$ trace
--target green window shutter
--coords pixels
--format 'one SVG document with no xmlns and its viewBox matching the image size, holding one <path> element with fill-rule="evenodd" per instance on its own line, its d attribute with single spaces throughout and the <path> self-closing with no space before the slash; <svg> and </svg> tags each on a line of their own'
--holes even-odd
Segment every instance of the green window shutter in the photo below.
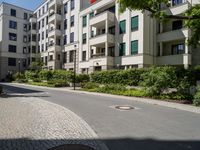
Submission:
<svg viewBox="0 0 200 150">
<path fill-rule="evenodd" d="M 83 27 L 87 26 L 87 16 L 84 16 L 83 19 Z"/>
<path fill-rule="evenodd" d="M 125 55 L 126 47 L 126 43 L 121 43 L 119 47 L 119 56 L 124 56 Z"/>
<path fill-rule="evenodd" d="M 136 17 L 132 17 L 131 20 L 131 29 L 132 31 L 137 30 L 138 30 L 139 20 L 138 16 L 134 16 Z"/>
<path fill-rule="evenodd" d="M 90 14 L 90 18 L 94 17 L 94 12 L 91 12 Z"/>
<path fill-rule="evenodd" d="M 120 21 L 119 30 L 120 28 L 120 34 L 124 34 L 126 31 L 126 20 L 122 20 L 124 21 Z"/>
<path fill-rule="evenodd" d="M 136 41 L 132 41 L 131 44 L 131 54 L 134 55 L 134 54 L 138 54 L 138 40 L 134 40 Z"/>
</svg>

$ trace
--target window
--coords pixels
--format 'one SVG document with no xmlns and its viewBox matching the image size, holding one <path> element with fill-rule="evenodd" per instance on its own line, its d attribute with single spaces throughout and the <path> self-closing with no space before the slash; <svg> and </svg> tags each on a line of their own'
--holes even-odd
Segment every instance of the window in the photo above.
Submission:
<svg viewBox="0 0 200 150">
<path fill-rule="evenodd" d="M 85 32 L 82 36 L 82 44 L 86 44 L 87 40 L 87 34 Z"/>
<path fill-rule="evenodd" d="M 82 21 L 82 26 L 85 27 L 87 26 L 87 16 L 83 16 Z"/>
<path fill-rule="evenodd" d="M 36 46 L 32 46 L 32 53 L 35 54 L 36 52 Z"/>
<path fill-rule="evenodd" d="M 41 24 L 39 20 L 38 25 L 38 29 L 40 29 L 40 26 Z"/>
<path fill-rule="evenodd" d="M 23 36 L 23 42 L 26 43 L 27 41 L 27 36 Z"/>
<path fill-rule="evenodd" d="M 23 54 L 26 54 L 27 52 L 27 47 L 23 47 Z"/>
<path fill-rule="evenodd" d="M 172 45 L 172 53 L 171 51 L 172 55 L 183 54 L 185 53 L 185 46 L 182 42 L 181 44 Z"/>
<path fill-rule="evenodd" d="M 16 66 L 16 58 L 8 58 L 8 66 Z"/>
<path fill-rule="evenodd" d="M 90 16 L 90 18 L 94 17 L 94 12 L 91 12 L 89 16 Z"/>
<path fill-rule="evenodd" d="M 138 40 L 134 40 L 136 41 L 132 41 L 131 44 L 131 54 L 134 55 L 134 54 L 138 54 Z"/>
<path fill-rule="evenodd" d="M 48 30 L 46 30 L 46 38 L 48 38 Z"/>
<path fill-rule="evenodd" d="M 9 45 L 8 47 L 8 51 L 14 53 L 16 53 L 17 47 L 18 46 L 13 45 Z"/>
<path fill-rule="evenodd" d="M 74 25 L 74 16 L 71 16 L 71 27 L 75 26 Z"/>
<path fill-rule="evenodd" d="M 124 56 L 126 51 L 126 43 L 120 43 L 119 50 L 119 56 Z"/>
<path fill-rule="evenodd" d="M 28 18 L 28 14 L 26 13 L 24 13 L 24 19 L 27 20 Z"/>
<path fill-rule="evenodd" d="M 42 44 L 42 53 L 44 50 L 44 44 Z"/>
<path fill-rule="evenodd" d="M 44 32 L 42 32 L 42 40 L 44 40 Z"/>
<path fill-rule="evenodd" d="M 48 15 L 46 18 L 46 25 L 48 25 Z"/>
<path fill-rule="evenodd" d="M 17 22 L 15 21 L 9 21 L 9 28 L 13 29 L 17 29 Z"/>
<path fill-rule="evenodd" d="M 42 27 L 44 27 L 44 19 L 42 19 Z"/>
<path fill-rule="evenodd" d="M 71 9 L 72 11 L 75 7 L 75 0 L 71 0 Z"/>
<path fill-rule="evenodd" d="M 67 43 L 67 35 L 65 35 L 64 38 L 64 45 L 68 44 Z"/>
<path fill-rule="evenodd" d="M 28 31 L 28 27 L 27 24 L 25 24 L 23 25 L 23 29 L 26 33 Z"/>
<path fill-rule="evenodd" d="M 43 6 L 42 11 L 43 15 L 45 12 L 45 7 Z"/>
<path fill-rule="evenodd" d="M 57 55 L 57 60 L 60 60 L 61 56 L 60 58 L 60 54 Z"/>
<path fill-rule="evenodd" d="M 172 4 L 173 6 L 176 5 L 180 4 L 185 2 L 185 0 L 172 0 Z"/>
<path fill-rule="evenodd" d="M 74 51 L 70 51 L 69 54 L 70 55 L 69 60 L 70 64 L 72 62 L 74 62 L 74 53 L 75 55 Z"/>
<path fill-rule="evenodd" d="M 70 33 L 70 43 L 73 43 L 74 41 L 74 32 Z"/>
<path fill-rule="evenodd" d="M 67 21 L 69 20 L 65 19 L 64 22 L 64 28 L 66 31 L 67 27 Z"/>
<path fill-rule="evenodd" d="M 38 34 L 38 41 L 40 41 L 40 34 Z"/>
<path fill-rule="evenodd" d="M 46 42 L 46 52 L 48 49 L 48 42 Z"/>
<path fill-rule="evenodd" d="M 126 31 L 126 20 L 122 20 L 124 21 L 120 21 L 119 30 L 120 28 L 120 34 L 124 34 Z"/>
<path fill-rule="evenodd" d="M 10 11 L 10 15 L 16 17 L 16 10 L 12 9 Z"/>
<path fill-rule="evenodd" d="M 177 20 L 179 21 L 173 21 L 172 24 L 172 30 L 175 30 L 182 29 L 183 25 L 183 24 L 182 20 Z"/>
<path fill-rule="evenodd" d="M 9 40 L 13 41 L 17 41 L 17 34 L 13 33 L 9 33 Z"/>
<path fill-rule="evenodd" d="M 138 30 L 139 20 L 138 16 L 134 16 L 136 17 L 132 17 L 131 20 L 131 31 L 133 31 Z"/>
<path fill-rule="evenodd" d="M 83 51 L 82 54 L 82 61 L 86 61 L 86 51 Z"/>
<path fill-rule="evenodd" d="M 67 14 L 68 12 L 68 3 L 65 3 L 64 6 L 64 14 Z"/>
</svg>

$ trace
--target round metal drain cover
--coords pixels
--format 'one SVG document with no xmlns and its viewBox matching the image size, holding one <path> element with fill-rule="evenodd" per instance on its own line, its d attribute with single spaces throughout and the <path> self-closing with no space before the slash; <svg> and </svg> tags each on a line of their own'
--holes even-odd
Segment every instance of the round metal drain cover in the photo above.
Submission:
<svg viewBox="0 0 200 150">
<path fill-rule="evenodd" d="M 51 150 L 95 150 L 92 148 L 84 145 L 74 144 L 67 144 L 65 145 L 59 146 L 54 148 L 48 149 Z"/>
<path fill-rule="evenodd" d="M 130 106 L 117 106 L 114 108 L 121 110 L 128 110 L 126 111 L 130 110 L 135 109 L 134 107 Z"/>
</svg>

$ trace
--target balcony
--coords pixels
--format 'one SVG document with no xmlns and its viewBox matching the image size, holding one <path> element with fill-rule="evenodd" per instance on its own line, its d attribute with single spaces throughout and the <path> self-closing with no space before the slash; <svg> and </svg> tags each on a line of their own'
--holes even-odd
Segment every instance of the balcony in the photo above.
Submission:
<svg viewBox="0 0 200 150">
<path fill-rule="evenodd" d="M 91 58 L 100 58 L 105 57 L 105 53 L 99 53 L 91 55 Z"/>
<path fill-rule="evenodd" d="M 32 46 L 36 46 L 37 44 L 37 42 L 35 41 L 31 41 L 30 44 Z"/>
<path fill-rule="evenodd" d="M 62 4 L 62 0 L 50 0 L 49 5 L 49 9 L 50 9 L 56 5 L 56 4 L 61 5 Z"/>
<path fill-rule="evenodd" d="M 29 20 L 29 22 L 34 23 L 38 22 L 36 21 L 38 20 L 34 17 L 31 17 Z"/>
<path fill-rule="evenodd" d="M 162 42 L 173 41 L 179 39 L 186 39 L 184 38 L 189 37 L 189 30 L 187 29 L 181 29 L 179 30 L 175 30 L 167 32 L 161 33 L 157 35 L 157 40 L 158 42 Z"/>
<path fill-rule="evenodd" d="M 60 37 L 62 34 L 60 30 L 58 29 L 51 29 L 48 34 L 48 37 L 51 38 L 55 36 Z"/>
<path fill-rule="evenodd" d="M 90 26 L 95 26 L 102 22 L 105 22 L 106 20 L 114 23 L 115 21 L 115 17 L 114 13 L 113 13 L 109 11 L 106 11 L 102 13 L 96 15 L 90 19 Z"/>
<path fill-rule="evenodd" d="M 59 21 L 60 23 L 61 19 L 61 14 L 55 13 L 53 13 L 49 15 L 49 23 L 54 23 L 55 20 Z"/>
<path fill-rule="evenodd" d="M 161 56 L 157 57 L 156 62 L 158 65 L 178 65 L 191 64 L 191 54 L 178 54 L 180 55 L 175 55 Z"/>
<path fill-rule="evenodd" d="M 48 48 L 48 52 L 61 51 L 61 46 L 53 43 L 51 43 Z"/>
<path fill-rule="evenodd" d="M 109 34 L 101 34 L 103 35 L 98 35 L 91 38 L 90 39 L 90 45 L 93 46 L 108 42 L 109 43 L 115 43 L 114 36 L 115 35 Z"/>
<path fill-rule="evenodd" d="M 178 4 L 171 7 L 167 9 L 166 8 L 166 13 L 169 15 L 178 15 L 183 13 L 187 10 L 189 10 L 187 9 L 191 6 L 190 5 L 188 2 L 184 2 L 179 4 Z"/>
</svg>

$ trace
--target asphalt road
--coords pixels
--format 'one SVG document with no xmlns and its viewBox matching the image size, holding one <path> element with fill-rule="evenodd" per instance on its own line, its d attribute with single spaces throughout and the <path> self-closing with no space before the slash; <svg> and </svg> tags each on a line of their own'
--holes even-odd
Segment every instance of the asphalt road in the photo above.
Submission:
<svg viewBox="0 0 200 150">
<path fill-rule="evenodd" d="M 101 140 L 105 143 L 110 150 L 182 150 L 200 150 L 200 115 L 194 113 L 173 109 L 166 107 L 128 100 L 118 98 L 114 98 L 101 96 L 97 96 L 86 94 L 71 93 L 69 92 L 38 88 L 32 87 L 28 87 L 20 85 L 16 86 L 8 84 L 4 85 L 4 89 L 6 89 L 9 93 L 28 94 L 27 96 L 34 97 L 38 97 L 45 100 L 61 105 L 74 112 L 88 123 L 97 134 Z M 129 111 L 121 111 L 113 107 L 119 105 L 130 105 L 137 108 Z"/>
</svg>

